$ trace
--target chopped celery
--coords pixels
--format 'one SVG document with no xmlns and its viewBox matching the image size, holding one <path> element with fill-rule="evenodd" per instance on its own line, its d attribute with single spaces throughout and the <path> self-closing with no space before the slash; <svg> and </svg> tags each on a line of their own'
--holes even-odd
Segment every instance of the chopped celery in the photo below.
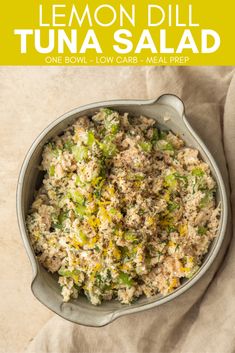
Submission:
<svg viewBox="0 0 235 353">
<path fill-rule="evenodd" d="M 114 143 L 110 142 L 106 143 L 100 143 L 100 148 L 102 151 L 103 155 L 107 158 L 109 158 L 115 155 L 117 150 L 116 145 Z"/>
<path fill-rule="evenodd" d="M 119 130 L 119 122 L 118 122 L 114 120 L 110 120 L 112 121 L 107 120 L 106 122 L 105 120 L 105 127 L 109 132 L 110 134 L 115 135 Z"/>
<path fill-rule="evenodd" d="M 125 232 L 124 235 L 125 240 L 132 242 L 134 242 L 138 241 L 138 239 L 135 234 L 129 231 L 127 232 Z"/>
<path fill-rule="evenodd" d="M 65 220 L 66 220 L 68 216 L 68 212 L 62 211 L 61 211 L 59 215 L 59 216 L 54 219 L 52 224 L 52 228 L 58 229 L 62 229 L 63 228 L 63 224 Z"/>
<path fill-rule="evenodd" d="M 67 219 L 68 215 L 68 212 L 66 211 L 61 211 L 59 215 L 57 216 L 59 217 L 54 217 L 52 227 L 56 229 L 62 229 L 63 227 L 63 222 Z"/>
<path fill-rule="evenodd" d="M 122 284 L 129 285 L 127 286 L 132 286 L 134 283 L 132 279 L 131 279 L 129 275 L 123 272 L 120 272 L 119 277 L 119 282 Z"/>
<path fill-rule="evenodd" d="M 84 197 L 76 190 L 70 190 L 69 195 L 75 203 L 77 203 L 83 205 L 85 200 L 84 201 Z"/>
<path fill-rule="evenodd" d="M 207 230 L 207 228 L 203 226 L 199 226 L 198 229 L 198 233 L 199 235 L 203 235 L 206 234 Z"/>
<path fill-rule="evenodd" d="M 68 212 L 61 212 L 58 217 L 58 220 L 61 225 L 62 225 L 62 224 L 66 219 L 68 216 Z"/>
<path fill-rule="evenodd" d="M 92 131 L 88 131 L 87 140 L 87 144 L 90 148 L 92 146 L 95 141 L 95 137 L 93 132 Z"/>
<path fill-rule="evenodd" d="M 144 152 L 150 152 L 152 148 L 152 144 L 149 142 L 140 142 L 139 145 Z"/>
<path fill-rule="evenodd" d="M 106 115 L 104 122 L 104 126 L 106 130 L 110 133 L 114 135 L 119 131 L 120 123 L 119 119 L 117 118 L 116 114 L 112 114 L 114 113 L 112 110 L 108 109 L 104 109 L 104 111 Z"/>
<path fill-rule="evenodd" d="M 111 214 L 115 215 L 120 212 L 118 210 L 114 208 L 110 208 L 109 211 Z"/>
<path fill-rule="evenodd" d="M 59 155 L 59 150 L 56 145 L 56 143 L 52 141 L 53 142 L 49 142 L 47 145 L 51 150 L 51 151 L 55 157 L 58 157 Z"/>
<path fill-rule="evenodd" d="M 55 149 L 56 149 L 56 145 L 54 141 L 49 141 L 51 142 L 48 142 L 46 146 L 52 149 L 52 150 Z"/>
<path fill-rule="evenodd" d="M 201 177 L 205 174 L 203 170 L 200 168 L 194 168 L 192 171 L 192 175 L 194 176 Z"/>
<path fill-rule="evenodd" d="M 101 110 L 107 115 L 111 115 L 114 111 L 108 108 L 105 108 Z"/>
<path fill-rule="evenodd" d="M 84 146 L 73 146 L 72 148 L 72 152 L 77 162 L 80 162 L 86 159 L 88 155 L 88 148 Z"/>
<path fill-rule="evenodd" d="M 172 144 L 166 140 L 164 139 L 159 139 L 156 144 L 157 144 L 158 149 L 162 151 L 174 151 L 174 148 Z"/>
<path fill-rule="evenodd" d="M 119 130 L 119 124 L 113 124 L 110 130 L 110 131 L 112 134 L 116 134 Z"/>
<path fill-rule="evenodd" d="M 59 275 L 67 277 L 70 276 L 71 273 L 72 272 L 64 268 L 60 268 L 58 272 L 59 274 Z"/>
<path fill-rule="evenodd" d="M 75 212 L 78 216 L 82 216 L 86 215 L 86 207 L 83 205 L 78 204 L 75 208 Z"/>
<path fill-rule="evenodd" d="M 79 176 L 77 174 L 75 181 L 75 185 L 78 186 L 83 184 Z"/>
<path fill-rule="evenodd" d="M 134 177 L 135 180 L 140 181 L 144 180 L 145 178 L 145 176 L 140 174 L 135 174 Z"/>
<path fill-rule="evenodd" d="M 80 271 L 78 270 L 72 270 L 72 271 L 67 269 L 63 267 L 61 267 L 58 272 L 59 274 L 60 275 L 64 277 L 69 277 L 73 279 L 76 284 L 78 284 Z"/>
<path fill-rule="evenodd" d="M 54 176 L 55 174 L 55 166 L 53 165 L 51 165 L 49 169 L 49 174 L 50 176 Z"/>
<path fill-rule="evenodd" d="M 164 179 L 164 185 L 172 189 L 175 189 L 177 186 L 177 181 L 174 173 L 171 174 L 167 175 L 166 175 Z"/>
<path fill-rule="evenodd" d="M 80 230 L 79 233 L 79 237 L 81 240 L 82 244 L 85 244 L 86 243 L 88 239 L 86 235 Z"/>
<path fill-rule="evenodd" d="M 213 195 L 212 191 L 208 190 L 205 193 L 205 195 L 201 200 L 199 204 L 199 207 L 202 208 L 206 207 L 211 200 Z"/>
<path fill-rule="evenodd" d="M 166 151 L 174 151 L 174 148 L 172 144 L 168 142 L 169 143 L 165 143 L 167 144 L 161 146 L 161 150 Z"/>
</svg>

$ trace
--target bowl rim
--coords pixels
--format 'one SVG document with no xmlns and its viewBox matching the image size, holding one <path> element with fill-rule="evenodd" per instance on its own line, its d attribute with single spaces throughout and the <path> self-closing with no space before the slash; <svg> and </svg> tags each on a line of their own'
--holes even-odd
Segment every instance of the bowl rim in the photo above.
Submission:
<svg viewBox="0 0 235 353">
<path fill-rule="evenodd" d="M 174 299 L 184 293 L 194 285 L 207 271 L 214 261 L 221 247 L 225 236 L 228 220 L 228 199 L 224 181 L 218 166 L 214 158 L 204 143 L 189 123 L 185 115 L 185 107 L 183 101 L 177 96 L 173 94 L 163 94 L 157 98 L 149 100 L 127 99 L 101 101 L 89 104 L 83 105 L 71 110 L 60 116 L 43 129 L 39 135 L 34 140 L 26 154 L 21 167 L 17 183 L 16 196 L 16 209 L 18 225 L 23 242 L 32 267 L 33 277 L 31 283 L 31 289 L 35 297 L 44 305 L 52 311 L 62 317 L 72 322 L 81 324 L 87 326 L 99 327 L 107 325 L 119 317 L 130 314 L 150 309 L 166 303 Z M 29 163 L 35 150 L 44 137 L 56 126 L 71 116 L 91 109 L 111 106 L 115 107 L 128 105 L 134 105 L 138 106 L 156 104 L 160 104 L 165 101 L 169 97 L 176 99 L 181 105 L 178 111 L 189 133 L 197 142 L 206 155 L 213 167 L 221 197 L 221 220 L 220 231 L 217 236 L 215 245 L 207 258 L 193 277 L 181 285 L 172 292 L 149 303 L 144 303 L 136 307 L 130 307 L 125 310 L 119 309 L 115 310 L 109 318 L 106 323 L 99 325 L 88 325 L 82 322 L 72 320 L 64 316 L 49 305 L 40 299 L 33 289 L 33 285 L 40 270 L 29 239 L 27 233 L 21 205 L 24 180 L 26 171 Z"/>
</svg>

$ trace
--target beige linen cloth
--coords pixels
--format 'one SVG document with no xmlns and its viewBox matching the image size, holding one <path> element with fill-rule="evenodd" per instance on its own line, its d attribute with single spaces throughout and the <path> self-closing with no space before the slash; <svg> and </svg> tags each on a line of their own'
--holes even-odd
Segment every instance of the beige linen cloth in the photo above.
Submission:
<svg viewBox="0 0 235 353">
<path fill-rule="evenodd" d="M 153 98 L 165 93 L 174 93 L 184 100 L 188 119 L 204 141 L 214 156 L 222 172 L 232 203 L 234 218 L 235 204 L 235 75 L 235 67 L 119 67 L 73 68 L 9 68 L 1 69 L 2 94 L 0 98 L 0 113 L 6 112 L 11 129 L 7 129 L 5 120 L 5 129 L 0 136 L 6 142 L 5 134 L 11 135 L 12 127 L 17 127 L 19 137 L 15 131 L 15 148 L 18 143 L 15 159 L 6 148 L 0 152 L 0 158 L 8 157 L 8 170 L 1 172 L 3 178 L 7 178 L 11 168 L 16 178 L 21 160 L 30 143 L 43 127 L 58 115 L 78 105 L 104 99 L 127 98 Z M 33 299 L 28 289 L 30 282 L 30 268 L 19 240 L 19 235 L 15 228 L 18 256 L 24 263 L 23 287 L 16 275 L 12 270 L 12 277 L 15 281 L 15 288 L 6 277 L 4 287 L 8 287 L 9 291 L 5 290 L 6 300 L 1 309 L 5 323 L 0 324 L 0 330 L 8 324 L 9 328 L 6 335 L 0 342 L 4 353 L 21 352 L 26 341 L 30 341 L 25 349 L 25 353 L 174 353 L 235 353 L 235 242 L 232 236 L 232 219 L 230 227 L 218 258 L 201 280 L 187 292 L 175 300 L 152 310 L 120 318 L 111 324 L 102 328 L 89 328 L 70 323 L 55 315 L 43 326 L 50 313 Z M 21 303 L 11 296 L 11 310 L 15 310 L 18 322 L 12 320 L 13 315 L 7 316 L 7 292 L 10 297 L 14 287 L 21 297 Z M 12 212 L 4 207 L 4 224 L 11 220 Z M 1 190 L 2 197 L 7 200 L 7 188 Z M 33 327 L 42 328 L 35 337 Z M 4 248 L 7 254 L 6 234 Z M 9 257 L 14 255 L 12 250 Z M 15 328 L 13 332 L 11 325 Z"/>
</svg>

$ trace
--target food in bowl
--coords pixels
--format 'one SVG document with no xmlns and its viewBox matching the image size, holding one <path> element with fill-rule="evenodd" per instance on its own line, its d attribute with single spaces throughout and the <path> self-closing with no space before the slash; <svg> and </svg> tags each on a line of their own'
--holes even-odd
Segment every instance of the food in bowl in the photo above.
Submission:
<svg viewBox="0 0 235 353">
<path fill-rule="evenodd" d="M 183 140 L 172 132 L 160 129 L 156 120 L 142 116 L 138 117 L 130 117 L 109 109 L 101 109 L 98 113 L 90 117 L 86 116 L 81 117 L 60 135 L 55 137 L 44 146 L 41 168 L 45 173 L 42 185 L 36 195 L 27 218 L 27 227 L 34 250 L 40 263 L 50 272 L 58 273 L 64 302 L 76 297 L 83 292 L 94 306 L 105 300 L 116 298 L 122 303 L 129 304 L 142 295 L 150 297 L 159 293 L 165 295 L 179 287 L 183 279 L 192 277 L 199 269 L 212 241 L 217 235 L 220 213 L 220 207 L 215 200 L 216 184 L 211 174 L 209 166 L 201 159 L 198 150 L 185 146 Z"/>
</svg>

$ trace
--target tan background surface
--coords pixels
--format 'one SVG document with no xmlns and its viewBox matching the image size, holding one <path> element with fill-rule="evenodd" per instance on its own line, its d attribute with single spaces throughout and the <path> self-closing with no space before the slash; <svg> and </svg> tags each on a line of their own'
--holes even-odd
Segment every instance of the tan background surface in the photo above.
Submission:
<svg viewBox="0 0 235 353">
<path fill-rule="evenodd" d="M 70 68 L 41 68 L 0 68 L 0 115 L 1 119 L 0 140 L 1 145 L 0 154 L 0 172 L 1 236 L 0 256 L 1 262 L 0 353 L 19 353 L 53 315 L 34 298 L 30 291 L 31 269 L 23 247 L 17 225 L 15 210 L 15 192 L 18 174 L 25 154 L 33 140 L 46 125 L 63 113 L 82 104 L 105 99 L 130 98 L 152 98 L 166 92 L 178 94 L 185 100 L 189 118 L 213 152 L 226 178 L 226 163 L 228 163 L 231 175 L 235 174 L 233 151 L 235 140 L 235 123 L 233 96 L 235 85 L 232 79 L 233 68 L 202 68 L 198 69 L 137 67 L 133 68 L 126 67 Z M 198 353 L 197 346 L 198 339 L 205 347 L 210 335 L 215 333 L 213 323 L 206 313 L 211 312 L 215 316 L 219 307 L 219 316 L 221 321 L 217 321 L 216 332 L 221 328 L 211 348 L 199 352 L 218 353 L 235 352 L 235 345 L 232 328 L 235 323 L 234 287 L 235 283 L 235 263 L 230 257 L 226 263 L 229 267 L 224 264 L 219 277 L 229 280 L 230 286 L 219 288 L 220 281 L 215 279 L 203 297 L 203 305 L 199 307 L 196 303 L 213 278 L 216 267 L 212 268 L 207 275 L 205 280 L 197 285 L 197 290 L 191 291 L 186 297 L 182 296 L 178 303 L 182 308 L 180 316 L 174 304 L 159 309 L 154 317 L 149 314 L 141 314 L 143 318 L 149 315 L 151 332 L 157 332 L 157 342 L 149 334 L 146 327 L 141 326 L 140 316 L 132 317 L 138 324 L 136 328 L 143 341 L 133 343 L 126 351 L 124 342 L 122 351 L 134 353 L 151 351 L 164 352 L 172 352 L 178 343 L 177 352 Z M 72 337 L 74 326 L 60 319 L 55 318 L 46 325 L 46 331 L 50 333 L 50 338 L 42 331 L 29 351 L 58 353 L 65 352 L 77 352 L 73 344 L 67 345 L 65 336 L 63 348 L 59 349 L 55 343 L 63 332 Z M 127 333 L 132 319 L 121 319 L 105 330 L 98 332 L 102 339 L 102 332 L 107 339 L 121 324 Z M 187 312 L 187 325 L 182 328 L 192 331 L 192 336 L 182 337 L 182 330 L 173 330 L 179 318 L 183 319 Z M 89 330 L 85 332 L 93 340 L 98 331 Z M 57 327 L 56 336 L 51 340 L 53 324 Z M 173 337 L 170 344 L 166 331 L 172 332 Z M 189 351 L 189 338 L 196 348 Z M 207 327 L 203 335 L 200 329 L 203 325 Z M 127 341 L 132 338 L 128 334 L 124 337 Z M 106 348 L 113 347 L 112 339 Z M 86 345 L 80 352 L 87 353 Z M 158 323 L 156 315 L 164 321 Z M 230 254 L 235 253 L 234 244 Z M 223 345 L 224 341 L 228 342 L 227 348 Z M 183 350 L 182 341 L 187 345 Z M 195 302 L 196 310 L 191 310 Z M 224 155 L 224 148 L 227 155 L 227 161 Z M 220 337 L 221 331 L 225 334 Z"/>
<path fill-rule="evenodd" d="M 30 265 L 23 247 L 17 224 L 15 208 L 15 192 L 18 175 L 24 157 L 32 142 L 45 126 L 63 113 L 80 105 L 103 99 L 132 98 L 147 98 L 145 82 L 146 71 L 141 68 L 124 68 L 120 71 L 118 67 L 102 68 L 65 68 L 1 67 L 0 72 L 0 117 L 1 121 L 0 138 L 1 147 L 0 152 L 0 176 L 1 184 L 0 188 L 1 222 L 0 258 L 1 262 L 0 279 L 1 296 L 0 307 L 0 353 L 18 353 L 52 315 L 49 311 L 34 298 L 30 291 L 31 271 Z M 131 83 L 136 81 L 143 82 L 143 86 Z"/>
</svg>

